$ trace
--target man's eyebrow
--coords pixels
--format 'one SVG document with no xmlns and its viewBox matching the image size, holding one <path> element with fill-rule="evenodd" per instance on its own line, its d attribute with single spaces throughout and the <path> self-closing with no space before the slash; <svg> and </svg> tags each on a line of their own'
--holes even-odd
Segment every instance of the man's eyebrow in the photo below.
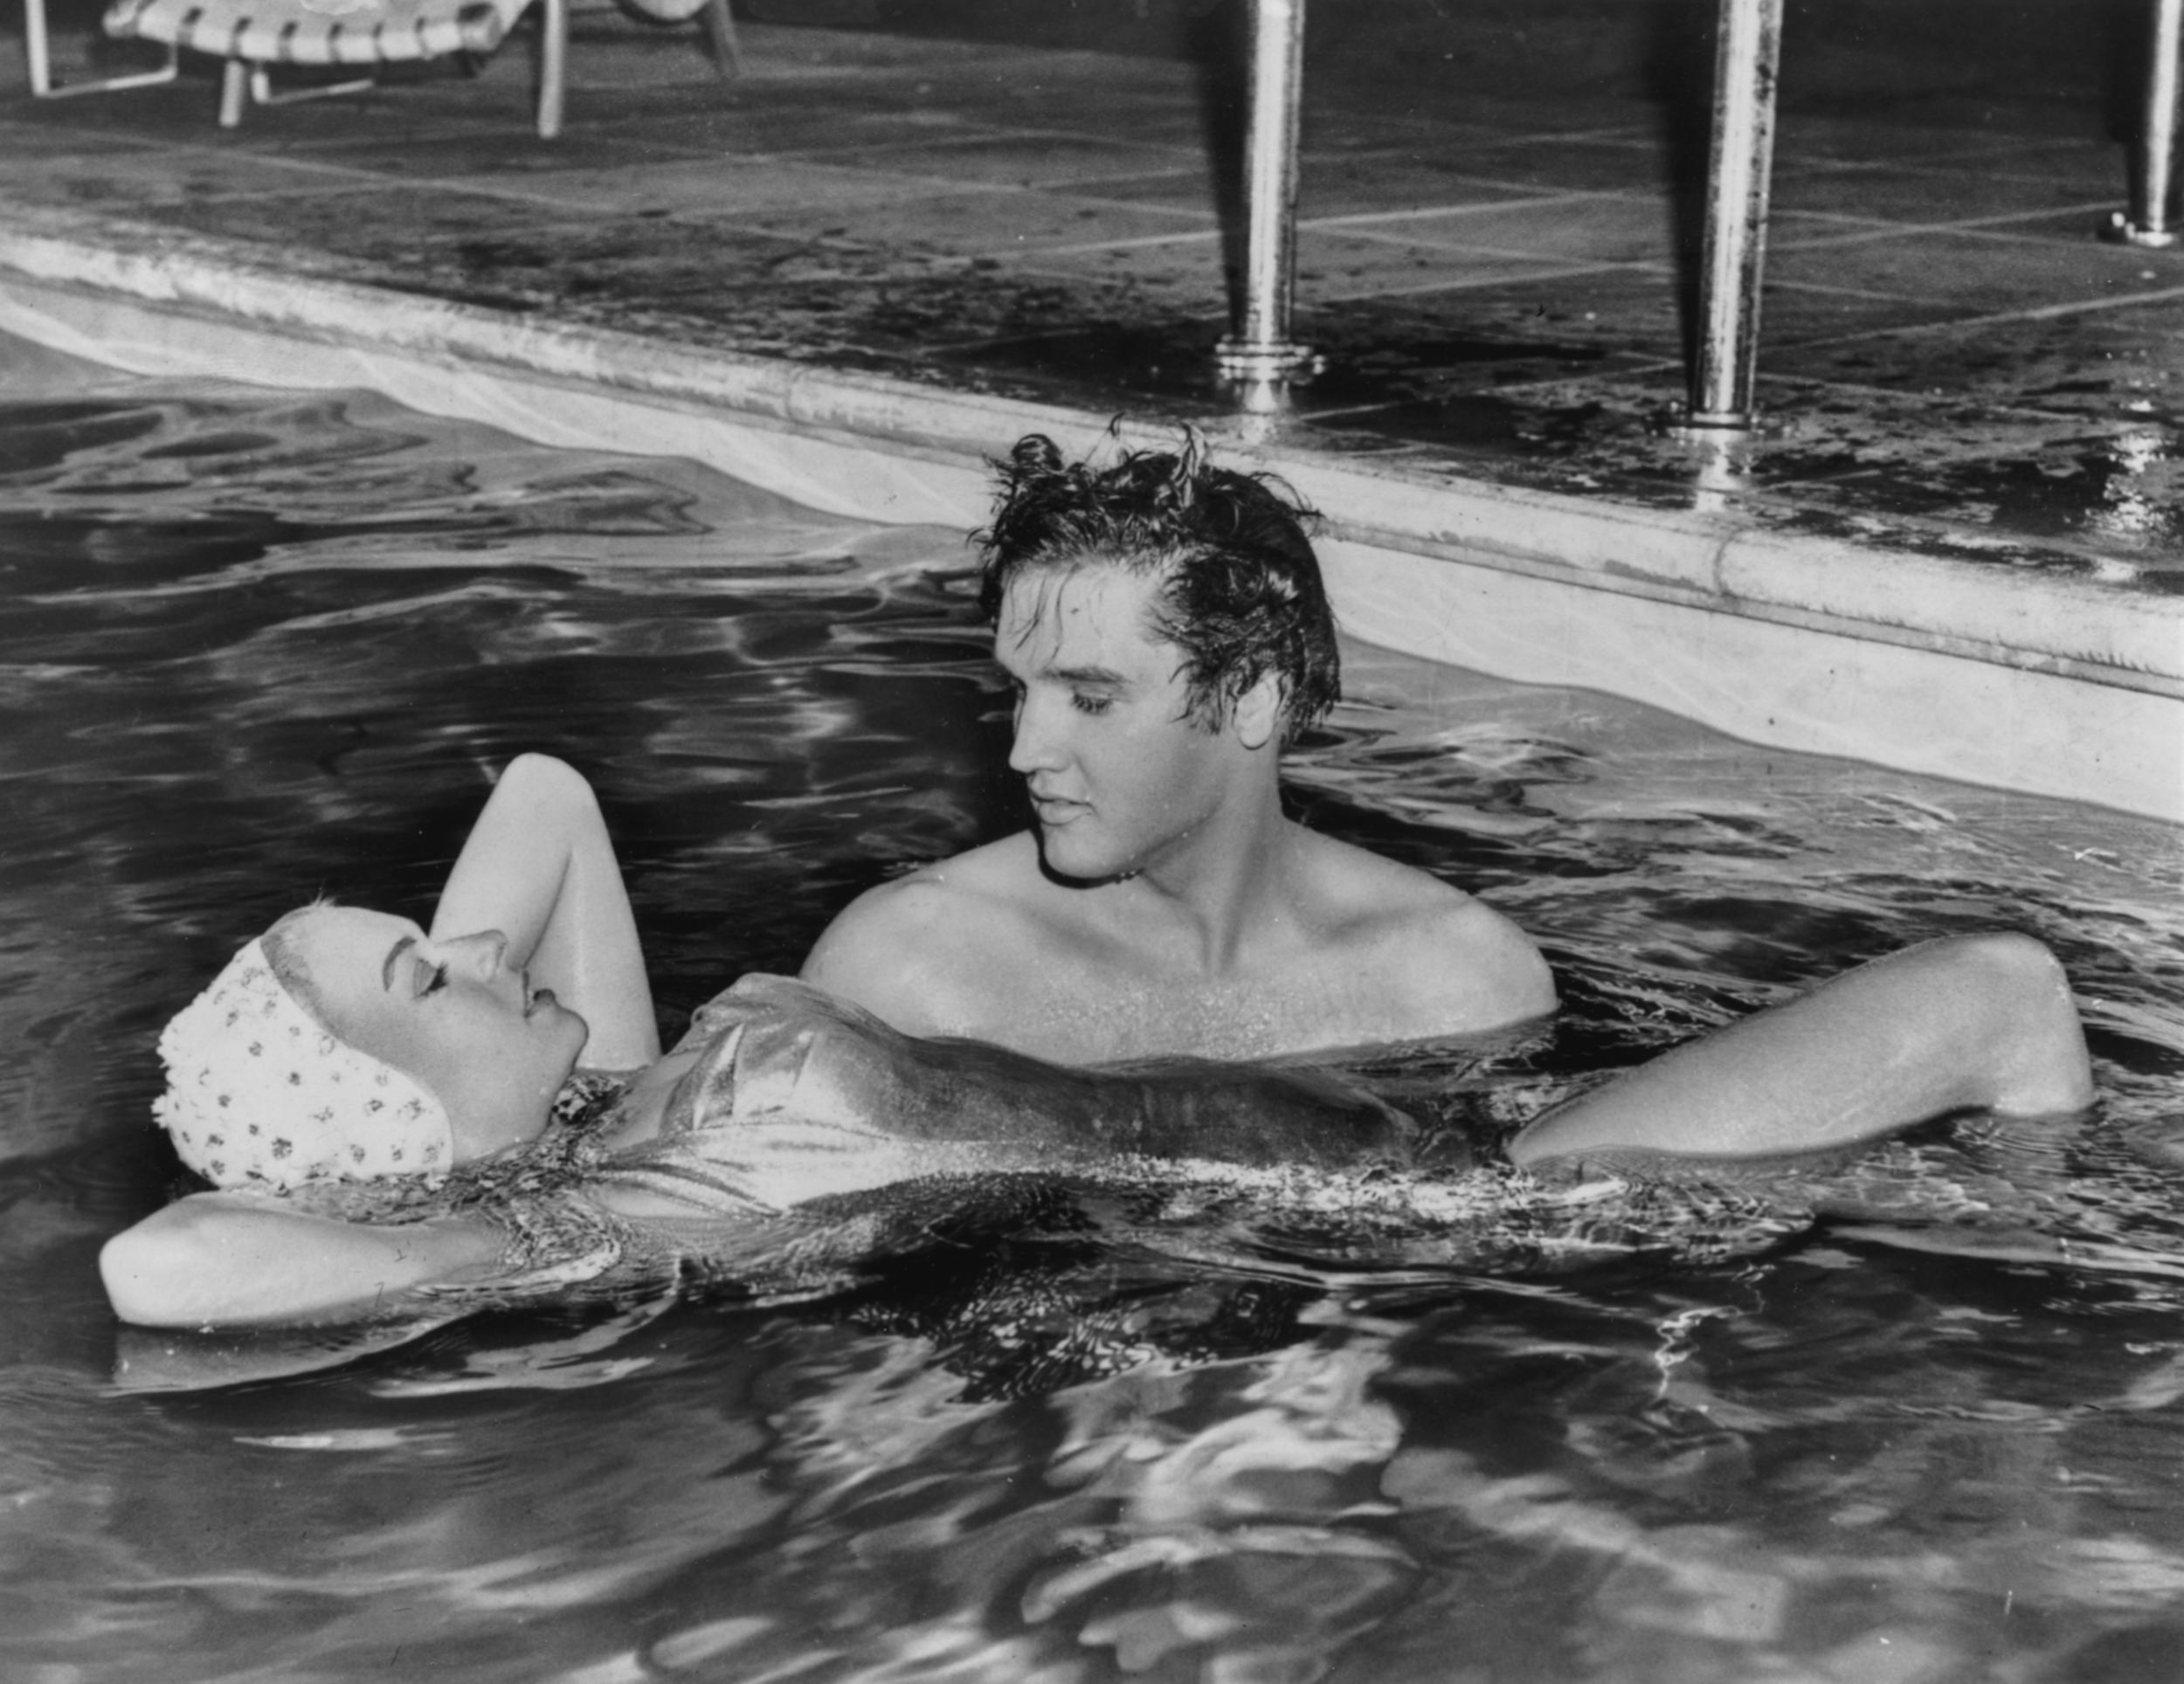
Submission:
<svg viewBox="0 0 2184 1684">
<path fill-rule="evenodd" d="M 398 939 L 391 947 L 383 965 L 383 990 L 390 990 L 395 966 L 403 954 L 416 943 L 418 937 L 405 935 Z"/>
<path fill-rule="evenodd" d="M 1068 683 L 1116 686 L 1125 686 L 1129 681 L 1124 674 L 1096 665 L 1083 666 L 1052 669 L 1045 676 Z"/>
</svg>

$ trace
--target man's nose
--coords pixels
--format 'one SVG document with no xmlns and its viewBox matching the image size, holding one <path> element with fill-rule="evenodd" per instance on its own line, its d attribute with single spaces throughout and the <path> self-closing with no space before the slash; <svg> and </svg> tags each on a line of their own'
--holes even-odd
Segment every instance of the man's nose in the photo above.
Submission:
<svg viewBox="0 0 2184 1684">
<path fill-rule="evenodd" d="M 1060 737 L 1055 727 L 1053 707 L 1029 694 L 1018 701 L 1013 737 L 1008 763 L 1013 770 L 1027 777 L 1040 771 L 1055 770 L 1061 763 Z"/>
</svg>

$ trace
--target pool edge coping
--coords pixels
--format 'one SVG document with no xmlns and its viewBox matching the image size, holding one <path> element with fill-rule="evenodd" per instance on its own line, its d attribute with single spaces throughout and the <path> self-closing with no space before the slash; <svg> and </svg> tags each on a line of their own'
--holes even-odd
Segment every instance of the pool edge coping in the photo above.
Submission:
<svg viewBox="0 0 2184 1684">
<path fill-rule="evenodd" d="M 1840 634 L 1926 638 L 1953 653 L 2184 696 L 2184 624 L 2167 597 L 2029 568 L 1970 562 L 1900 546 L 1773 530 L 1746 510 L 1670 509 L 1495 483 L 1450 471 L 1405 473 L 1406 458 L 1358 459 L 1280 438 L 1259 439 L 1234 420 L 1206 424 L 1220 446 L 1281 474 L 1316 504 L 1338 536 L 1554 576 L 1574 585 L 1620 594 L 1669 594 L 1721 612 L 1818 617 Z M 294 271 L 225 241 L 47 211 L 0 229 L 0 267 L 31 281 L 114 293 L 156 306 L 248 321 L 280 332 L 492 364 L 959 462 L 978 463 L 1026 431 L 1046 431 L 1070 448 L 1089 448 L 1110 430 L 1107 414 L 743 352 L 675 345 L 622 330 L 501 312 L 453 300 Z"/>
<path fill-rule="evenodd" d="M 1280 474 L 1324 513 L 1331 547 L 1496 572 L 1561 587 L 2132 693 L 2143 702 L 2184 702 L 2184 614 L 2172 597 L 2033 567 L 1977 562 L 1878 543 L 1772 529 L 1745 508 L 1668 509 L 1472 480 L 1450 468 L 1405 473 L 1415 461 L 1352 458 L 1253 433 L 1248 419 L 1225 418 L 1206 424 L 1222 452 Z M 620 394 L 641 404 L 891 456 L 913 471 L 833 510 L 867 519 L 973 523 L 985 515 L 984 459 L 1026 431 L 1047 431 L 1070 451 L 1089 450 L 1112 430 L 1106 414 L 743 352 L 688 347 L 613 328 L 508 312 L 335 275 L 306 273 L 233 242 L 40 207 L 0 228 L 0 273 L 31 286 L 369 355 L 389 352 L 452 370 L 495 369 L 568 389 Z M 1367 640 L 1420 651 L 1384 603 L 1350 628 Z M 2184 708 L 2180 708 L 2176 771 L 2184 788 Z M 2157 810 L 2184 811 L 2184 800 L 2160 790 Z M 2109 804 L 2146 811 L 2143 797 Z M 680 453 L 653 444 L 637 453 Z"/>
</svg>

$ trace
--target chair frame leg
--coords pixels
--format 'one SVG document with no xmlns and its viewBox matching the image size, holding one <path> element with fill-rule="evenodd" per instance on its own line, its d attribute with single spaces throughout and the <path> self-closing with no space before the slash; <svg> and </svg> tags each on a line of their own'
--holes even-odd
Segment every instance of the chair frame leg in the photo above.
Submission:
<svg viewBox="0 0 2184 1684">
<path fill-rule="evenodd" d="M 699 16 L 720 76 L 724 81 L 740 76 L 743 67 L 742 51 L 727 0 L 707 0 Z"/>
<path fill-rule="evenodd" d="M 179 49 L 169 44 L 163 66 L 150 71 L 65 85 L 56 83 L 52 76 L 48 29 L 44 0 L 24 0 L 25 53 L 33 97 L 49 99 L 156 86 L 174 81 L 179 74 Z"/>
<path fill-rule="evenodd" d="M 312 100 L 367 91 L 377 86 L 375 77 L 282 90 L 274 89 L 267 66 L 236 57 L 224 60 L 219 126 L 225 128 L 238 128 L 250 106 L 278 107 Z"/>
<path fill-rule="evenodd" d="M 218 119 L 218 125 L 225 129 L 238 127 L 249 100 L 249 66 L 238 58 L 224 60 L 221 100 Z"/>
<path fill-rule="evenodd" d="M 537 132 L 542 139 L 555 139 L 563 127 L 565 100 L 568 27 L 568 0 L 545 0 L 541 23 L 538 68 Z"/>
<path fill-rule="evenodd" d="M 273 87 L 269 68 L 262 64 L 252 64 L 250 77 L 251 104 L 274 107 L 370 90 L 378 85 L 377 77 L 366 77 L 335 83 L 319 84 L 278 91 Z"/>
</svg>

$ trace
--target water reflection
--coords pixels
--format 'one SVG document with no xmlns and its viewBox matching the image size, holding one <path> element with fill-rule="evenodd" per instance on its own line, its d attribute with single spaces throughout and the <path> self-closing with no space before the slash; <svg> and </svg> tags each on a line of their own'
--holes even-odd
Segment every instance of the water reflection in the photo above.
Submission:
<svg viewBox="0 0 2184 1684">
<path fill-rule="evenodd" d="M 1462 1059 L 1430 1049 L 1376 1061 L 1369 1076 L 1461 1131 L 1509 1128 L 1576 1083 L 1899 942 L 2006 922 L 2056 944 L 2084 997 L 2107 1101 L 2077 1126 L 1937 1130 L 1796 1185 L 1578 1215 L 1446 1188 L 1297 1190 L 1277 1220 L 1250 1198 L 1111 1201 L 793 1313 L 670 1298 L 337 1347 L 114 1335 L 91 1268 L 98 1241 L 162 1200 L 172 1165 L 148 1123 L 153 1028 L 249 930 L 316 889 L 413 909 L 429 898 L 494 764 L 543 746 L 595 770 L 629 864 L 668 1026 L 738 969 L 791 969 L 831 912 L 870 882 L 1017 822 L 996 751 L 1006 717 L 961 583 L 959 535 L 864 531 L 676 465 L 536 452 L 357 397 L 301 398 L 197 384 L 84 387 L 39 362 L 0 411 L 0 1538 L 10 1674 L 190 1680 L 437 1676 L 607 1684 L 652 1678 L 1600 1680 L 2092 1675 L 2172 1648 L 2184 1569 L 2184 1428 L 2180 856 L 2160 826 L 1737 745 L 1595 695 L 1517 687 L 1353 649 L 1347 703 L 1298 758 L 1292 797 L 1314 823 L 1479 889 L 1547 942 L 1571 1006 L 1552 1039 Z"/>
<path fill-rule="evenodd" d="M 2089 522 L 2097 533 L 2127 540 L 2135 547 L 2167 536 L 2174 521 L 2174 436 L 2168 427 L 2133 426 L 2124 429 L 2107 440 L 2108 473 L 2103 490 L 2103 503 L 2092 511 Z"/>
</svg>

